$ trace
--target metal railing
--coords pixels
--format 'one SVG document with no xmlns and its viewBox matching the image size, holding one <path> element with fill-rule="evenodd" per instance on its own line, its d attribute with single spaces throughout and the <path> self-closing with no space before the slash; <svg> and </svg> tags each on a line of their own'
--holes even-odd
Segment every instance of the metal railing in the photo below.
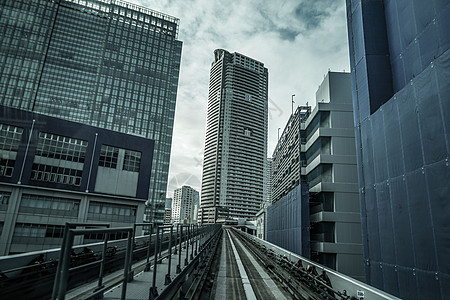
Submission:
<svg viewBox="0 0 450 300">
<path fill-rule="evenodd" d="M 112 287 L 107 287 L 103 286 L 102 280 L 106 254 L 107 244 L 110 233 L 116 233 L 125 232 L 128 234 L 127 239 L 127 244 L 125 257 L 123 277 L 120 281 L 122 281 L 122 290 L 121 299 L 125 299 L 128 279 L 130 270 L 132 244 L 134 232 L 133 227 L 103 228 L 79 229 L 73 228 L 79 226 L 89 226 L 85 224 L 77 224 L 75 227 L 74 224 L 66 224 L 63 242 L 61 249 L 60 258 L 51 299 L 56 299 L 61 300 L 65 299 L 69 276 L 69 271 L 74 271 L 80 267 L 77 267 L 69 269 L 71 260 L 72 249 L 75 236 L 87 234 L 104 234 L 104 240 L 102 257 L 101 262 L 98 286 L 93 296 L 97 295 L 101 297 L 104 291 Z M 81 266 L 85 267 L 86 265 Z"/>
</svg>

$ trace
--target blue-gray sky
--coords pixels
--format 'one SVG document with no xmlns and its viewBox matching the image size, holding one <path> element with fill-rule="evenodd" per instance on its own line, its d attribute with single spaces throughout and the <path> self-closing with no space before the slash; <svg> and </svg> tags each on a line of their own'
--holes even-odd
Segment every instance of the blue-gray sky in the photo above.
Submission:
<svg viewBox="0 0 450 300">
<path fill-rule="evenodd" d="M 269 71 L 269 119 L 268 156 L 271 156 L 276 145 L 279 127 L 284 128 L 291 112 L 291 95 L 295 94 L 295 105 L 314 104 L 316 91 L 329 69 L 333 71 L 349 71 L 349 65 L 345 7 L 345 0 L 280 0 L 276 1 L 264 0 L 220 1 L 216 0 L 128 0 L 134 3 L 180 18 L 179 38 L 183 43 L 183 48 L 174 129 L 169 176 L 168 196 L 172 195 L 174 189 L 186 184 L 200 191 L 209 79 L 209 70 L 215 49 L 221 48 L 231 52 L 238 52 L 262 62 Z"/>
</svg>

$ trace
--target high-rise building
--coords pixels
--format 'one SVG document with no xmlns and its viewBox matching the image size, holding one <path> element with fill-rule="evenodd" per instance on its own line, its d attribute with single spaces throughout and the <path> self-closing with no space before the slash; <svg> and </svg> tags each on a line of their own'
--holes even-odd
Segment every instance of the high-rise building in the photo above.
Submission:
<svg viewBox="0 0 450 300">
<path fill-rule="evenodd" d="M 261 204 L 261 207 L 270 203 L 271 203 L 272 193 L 271 185 L 272 179 L 272 158 L 266 158 L 266 162 L 264 174 L 263 191 L 263 202 L 266 202 Z"/>
<path fill-rule="evenodd" d="M 176 223 L 185 223 L 190 224 L 194 223 L 194 218 L 196 221 L 195 210 L 197 205 L 198 208 L 199 198 L 199 192 L 195 190 L 189 186 L 183 186 L 174 191 L 174 195 L 172 203 L 172 221 Z"/>
<path fill-rule="evenodd" d="M 254 218 L 263 200 L 263 182 L 267 149 L 268 79 L 268 72 L 263 63 L 238 53 L 231 53 L 218 48 L 214 53 L 214 60 L 211 66 L 209 90 L 203 171 L 201 198 L 201 222 L 207 223 L 215 222 L 217 218 Z"/>
<path fill-rule="evenodd" d="M 76 122 L 155 140 L 149 197 L 146 220 L 162 223 L 167 182 L 181 53 L 182 42 L 177 39 L 179 19 L 120 0 L 66 0 L 56 1 L 34 0 L 4 0 L 0 5 L 1 40 L 0 57 L 0 104 L 6 106 L 30 111 Z"/>
<path fill-rule="evenodd" d="M 450 204 L 450 170 L 449 166 L 450 148 L 450 33 L 450 0 L 415 1 L 411 0 L 371 1 L 361 1 L 347 0 L 347 10 L 351 68 L 352 72 L 354 114 L 361 209 L 366 279 L 367 283 L 404 299 L 447 299 L 450 294 L 450 242 Z"/>
</svg>

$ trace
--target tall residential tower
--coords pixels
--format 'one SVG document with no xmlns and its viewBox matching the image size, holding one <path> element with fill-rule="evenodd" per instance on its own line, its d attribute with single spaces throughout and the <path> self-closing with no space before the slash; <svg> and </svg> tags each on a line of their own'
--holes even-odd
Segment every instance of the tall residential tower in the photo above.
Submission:
<svg viewBox="0 0 450 300">
<path fill-rule="evenodd" d="M 163 219 L 172 136 L 182 43 L 177 39 L 179 19 L 120 0 L 64 0 L 56 1 L 34 0 L 5 0 L 0 5 L 0 105 L 24 110 L 155 140 L 149 197 L 151 204 L 146 219 L 162 223 Z"/>
<path fill-rule="evenodd" d="M 268 71 L 262 63 L 238 53 L 230 53 L 221 49 L 214 51 L 214 61 L 211 66 L 210 75 L 205 146 L 201 198 L 201 222 L 215 222 L 217 218 L 224 217 L 236 218 L 241 217 L 247 218 L 255 216 L 263 199 L 263 180 L 267 149 L 268 75 Z"/>
</svg>

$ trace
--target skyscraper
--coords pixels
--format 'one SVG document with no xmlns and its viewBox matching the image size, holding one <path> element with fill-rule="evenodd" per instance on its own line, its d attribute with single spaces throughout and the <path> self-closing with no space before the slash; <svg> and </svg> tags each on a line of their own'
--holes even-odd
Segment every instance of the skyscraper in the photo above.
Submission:
<svg viewBox="0 0 450 300">
<path fill-rule="evenodd" d="M 255 217 L 263 198 L 263 187 L 264 167 L 266 163 L 267 143 L 268 83 L 268 71 L 262 63 L 238 53 L 231 53 L 218 48 L 214 53 L 214 60 L 211 67 L 210 76 L 204 158 L 201 198 L 201 222 L 214 222 L 219 217 Z"/>
<path fill-rule="evenodd" d="M 415 1 L 411 0 L 371 1 L 361 1 L 347 0 L 347 10 L 351 68 L 352 72 L 354 116 L 358 166 L 366 279 L 369 284 L 405 299 L 447 299 L 450 294 L 450 221 L 450 170 L 449 166 L 450 148 L 450 33 L 450 0 Z"/>
<path fill-rule="evenodd" d="M 152 204 L 146 218 L 149 222 L 155 218 L 162 224 L 167 182 L 182 42 L 177 39 L 179 19 L 120 0 L 67 0 L 55 1 L 33 0 L 2 0 L 0 15 L 1 30 L 0 67 L 0 104 L 6 106 L 30 111 L 129 134 L 137 135 L 156 140 L 151 177 L 149 198 Z"/>
</svg>

